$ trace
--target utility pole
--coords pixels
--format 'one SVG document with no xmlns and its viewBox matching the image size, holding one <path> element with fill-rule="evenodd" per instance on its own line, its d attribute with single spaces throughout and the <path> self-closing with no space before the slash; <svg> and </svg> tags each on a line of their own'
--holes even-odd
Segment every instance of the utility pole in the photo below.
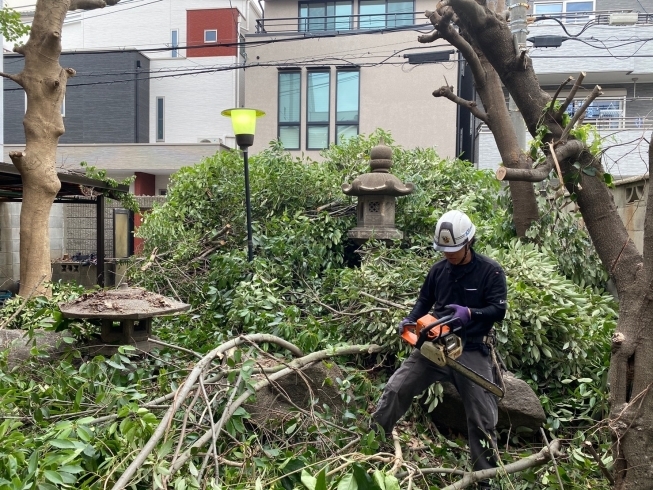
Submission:
<svg viewBox="0 0 653 490">
<path fill-rule="evenodd" d="M 510 16 L 510 26 L 515 46 L 515 51 L 519 57 L 526 51 L 526 40 L 528 32 L 527 25 L 527 17 L 528 3 L 522 2 L 518 0 L 510 0 L 509 8 Z M 511 118 L 517 137 L 518 144 L 523 151 L 526 147 L 526 127 L 522 116 L 511 94 L 509 100 L 509 110 Z"/>
</svg>

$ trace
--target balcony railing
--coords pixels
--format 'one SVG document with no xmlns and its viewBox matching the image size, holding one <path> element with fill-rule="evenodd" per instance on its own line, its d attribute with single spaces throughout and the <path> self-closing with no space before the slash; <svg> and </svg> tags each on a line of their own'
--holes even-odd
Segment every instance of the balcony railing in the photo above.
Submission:
<svg viewBox="0 0 653 490">
<path fill-rule="evenodd" d="M 315 33 L 336 32 L 358 30 L 395 29 L 408 28 L 415 25 L 416 15 L 424 19 L 424 12 L 399 12 L 393 13 L 337 15 L 325 16 L 295 17 L 256 19 L 256 33 L 300 32 Z"/>
<path fill-rule="evenodd" d="M 610 14 L 633 13 L 633 10 L 601 10 L 599 11 L 586 11 L 555 13 L 530 14 L 533 18 L 546 17 L 559 20 L 564 23 L 569 24 L 584 24 L 589 21 L 593 21 L 597 25 L 610 25 Z M 653 13 L 638 13 L 636 25 L 649 25 L 653 24 Z"/>
<path fill-rule="evenodd" d="M 597 118 L 588 118 L 583 120 L 583 124 L 590 124 L 595 125 L 598 130 L 613 130 L 617 131 L 640 130 L 649 130 L 653 128 L 653 119 L 642 117 L 601 117 Z M 480 132 L 490 132 L 488 126 L 484 124 L 480 128 Z"/>
<path fill-rule="evenodd" d="M 414 20 L 424 18 L 423 12 L 404 12 L 380 14 L 359 14 L 303 17 L 289 17 L 256 19 L 256 32 L 272 34 L 282 32 L 304 32 L 313 33 L 338 32 L 355 30 L 394 29 L 416 25 Z M 601 10 L 593 11 L 537 14 L 530 14 L 534 18 L 545 16 L 569 24 L 584 24 L 589 21 L 602 25 L 610 25 L 610 14 L 632 13 L 632 10 Z M 638 13 L 637 20 L 637 25 L 653 25 L 653 13 Z"/>
</svg>

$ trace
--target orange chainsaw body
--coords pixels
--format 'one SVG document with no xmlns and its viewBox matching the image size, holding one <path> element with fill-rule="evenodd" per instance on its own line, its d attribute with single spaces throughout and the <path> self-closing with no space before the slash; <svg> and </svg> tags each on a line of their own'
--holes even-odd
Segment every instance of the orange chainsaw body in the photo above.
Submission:
<svg viewBox="0 0 653 490">
<path fill-rule="evenodd" d="M 414 325 L 406 325 L 401 336 L 406 342 L 413 346 L 416 346 L 421 330 L 429 326 L 438 321 L 438 319 L 431 315 L 425 315 L 417 320 Z M 451 332 L 451 328 L 447 325 L 439 325 L 432 328 L 427 334 L 427 338 L 431 340 L 448 335 Z"/>
</svg>

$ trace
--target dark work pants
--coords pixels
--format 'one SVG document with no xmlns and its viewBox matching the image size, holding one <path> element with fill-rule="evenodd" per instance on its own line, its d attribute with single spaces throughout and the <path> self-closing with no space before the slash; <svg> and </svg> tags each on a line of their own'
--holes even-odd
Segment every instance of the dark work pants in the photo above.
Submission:
<svg viewBox="0 0 653 490">
<path fill-rule="evenodd" d="M 461 396 L 465 408 L 468 430 L 468 442 L 474 471 L 491 468 L 497 465 L 494 451 L 496 447 L 496 433 L 495 428 L 498 417 L 497 401 L 496 397 L 449 367 L 440 367 L 425 358 L 418 350 L 414 350 L 389 380 L 372 416 L 375 421 L 389 434 L 398 420 L 403 416 L 410 406 L 414 397 L 420 394 L 436 381 L 448 381 L 453 383 Z M 486 355 L 482 350 L 464 351 L 457 361 L 490 380 L 494 380 L 492 360 L 491 355 Z"/>
</svg>

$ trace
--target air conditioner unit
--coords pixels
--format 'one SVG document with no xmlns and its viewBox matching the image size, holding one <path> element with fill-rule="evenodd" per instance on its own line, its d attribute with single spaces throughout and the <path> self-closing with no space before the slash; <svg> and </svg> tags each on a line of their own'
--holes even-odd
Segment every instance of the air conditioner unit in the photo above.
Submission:
<svg viewBox="0 0 653 490">
<path fill-rule="evenodd" d="M 197 141 L 199 143 L 223 144 L 222 143 L 222 139 L 220 138 L 211 137 L 208 137 L 204 138 L 198 138 Z"/>
<path fill-rule="evenodd" d="M 635 25 L 638 20 L 638 12 L 624 12 L 622 13 L 613 13 L 609 15 L 609 25 Z"/>
</svg>

